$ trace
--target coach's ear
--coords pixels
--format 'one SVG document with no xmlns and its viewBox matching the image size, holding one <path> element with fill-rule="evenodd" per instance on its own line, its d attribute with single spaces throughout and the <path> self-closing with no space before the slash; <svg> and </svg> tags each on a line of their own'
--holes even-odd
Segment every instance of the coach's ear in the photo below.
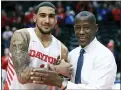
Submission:
<svg viewBox="0 0 121 90">
<path fill-rule="evenodd" d="M 97 33 L 98 30 L 98 24 L 96 24 L 95 29 Z"/>
<path fill-rule="evenodd" d="M 55 17 L 55 24 L 57 24 L 57 14 Z"/>
<path fill-rule="evenodd" d="M 36 21 L 36 14 L 34 14 L 33 18 L 34 24 Z"/>
</svg>

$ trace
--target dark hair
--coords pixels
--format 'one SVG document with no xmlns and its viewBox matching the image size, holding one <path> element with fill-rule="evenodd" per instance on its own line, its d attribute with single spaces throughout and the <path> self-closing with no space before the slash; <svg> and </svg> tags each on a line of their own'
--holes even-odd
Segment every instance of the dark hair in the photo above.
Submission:
<svg viewBox="0 0 121 90">
<path fill-rule="evenodd" d="M 38 12 L 39 8 L 45 6 L 50 7 L 54 9 L 55 9 L 55 14 L 56 12 L 56 7 L 50 2 L 43 2 L 39 4 L 35 7 L 35 14 Z"/>
<path fill-rule="evenodd" d="M 82 11 L 76 15 L 75 20 L 79 20 L 80 18 L 84 16 L 85 17 L 89 20 L 93 22 L 94 23 L 96 23 L 96 19 L 93 13 L 92 13 L 88 11 Z"/>
</svg>

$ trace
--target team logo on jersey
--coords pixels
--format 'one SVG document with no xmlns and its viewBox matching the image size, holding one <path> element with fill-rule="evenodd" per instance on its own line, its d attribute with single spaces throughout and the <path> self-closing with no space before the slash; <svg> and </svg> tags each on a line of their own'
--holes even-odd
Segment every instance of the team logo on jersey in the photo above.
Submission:
<svg viewBox="0 0 121 90">
<path fill-rule="evenodd" d="M 45 54 L 44 54 L 41 52 L 34 50 L 30 50 L 29 55 L 29 56 L 34 57 L 35 57 L 46 62 L 48 62 L 52 64 L 56 63 L 57 59 L 51 56 L 49 56 Z"/>
</svg>

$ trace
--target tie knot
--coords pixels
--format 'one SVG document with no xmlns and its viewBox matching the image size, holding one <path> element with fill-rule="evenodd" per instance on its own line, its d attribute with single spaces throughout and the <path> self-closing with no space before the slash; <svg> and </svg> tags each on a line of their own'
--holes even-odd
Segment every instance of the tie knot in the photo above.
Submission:
<svg viewBox="0 0 121 90">
<path fill-rule="evenodd" d="M 85 50 L 83 49 L 81 49 L 80 52 L 80 54 L 84 54 Z"/>
</svg>

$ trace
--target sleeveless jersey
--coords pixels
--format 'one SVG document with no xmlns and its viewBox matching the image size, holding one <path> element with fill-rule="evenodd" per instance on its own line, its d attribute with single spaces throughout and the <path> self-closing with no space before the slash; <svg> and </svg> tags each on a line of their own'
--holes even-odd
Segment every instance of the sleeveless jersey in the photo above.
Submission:
<svg viewBox="0 0 121 90">
<path fill-rule="evenodd" d="M 30 36 L 30 40 L 29 44 L 28 51 L 30 58 L 29 63 L 30 61 L 29 67 L 34 67 L 47 68 L 47 64 L 49 63 L 54 64 L 56 61 L 57 63 L 57 58 L 60 54 L 61 57 L 61 42 L 58 40 L 52 35 L 52 41 L 50 45 L 46 48 L 44 48 L 44 47 L 39 39 L 36 35 L 34 29 L 35 28 L 27 28 L 28 33 L 29 31 Z M 25 89 L 32 90 L 30 89 L 39 90 L 49 90 L 50 88 L 51 87 L 46 85 L 40 84 L 29 83 L 25 84 L 20 84 L 18 80 L 14 69 L 12 60 L 11 55 L 10 53 L 9 63 L 8 61 L 7 75 L 5 89 L 6 90 L 6 89 L 10 90 L 15 89 Z"/>
</svg>

